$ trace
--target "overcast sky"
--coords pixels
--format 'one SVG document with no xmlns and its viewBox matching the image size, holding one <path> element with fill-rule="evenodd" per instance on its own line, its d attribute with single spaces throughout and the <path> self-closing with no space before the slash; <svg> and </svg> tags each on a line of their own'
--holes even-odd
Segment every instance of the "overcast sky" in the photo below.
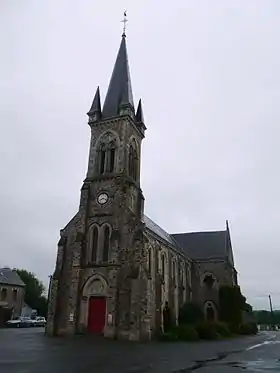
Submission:
<svg viewBox="0 0 280 373">
<path fill-rule="evenodd" d="M 46 283 L 54 268 L 59 231 L 77 211 L 81 184 L 86 174 L 90 134 L 86 115 L 98 84 L 104 98 L 121 38 L 123 9 L 128 9 L 127 42 L 135 103 L 141 97 L 143 101 L 145 119 L 148 130 L 143 145 L 142 186 L 146 200 L 145 210 L 148 215 L 170 233 L 200 230 L 222 230 L 225 226 L 225 219 L 229 219 L 236 265 L 243 292 L 255 307 L 268 308 L 267 294 L 271 293 L 275 307 L 280 307 L 280 247 L 279 238 L 280 182 L 279 169 L 280 149 L 279 144 L 280 126 L 280 54 L 279 50 L 280 30 L 280 0 L 144 0 L 138 1 L 106 0 L 44 0 L 0 0 L 0 120 L 2 132 L 0 138 L 0 227 L 1 247 L 0 265 L 26 268 L 34 272 Z"/>
</svg>

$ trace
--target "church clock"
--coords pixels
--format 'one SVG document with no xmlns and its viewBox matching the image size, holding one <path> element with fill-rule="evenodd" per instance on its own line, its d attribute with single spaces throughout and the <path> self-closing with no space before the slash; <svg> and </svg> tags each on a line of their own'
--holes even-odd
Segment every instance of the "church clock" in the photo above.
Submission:
<svg viewBox="0 0 280 373">
<path fill-rule="evenodd" d="M 109 199 L 108 194 L 105 193 L 101 193 L 101 195 L 100 193 L 97 199 L 97 202 L 101 205 L 103 205 L 107 203 Z"/>
</svg>

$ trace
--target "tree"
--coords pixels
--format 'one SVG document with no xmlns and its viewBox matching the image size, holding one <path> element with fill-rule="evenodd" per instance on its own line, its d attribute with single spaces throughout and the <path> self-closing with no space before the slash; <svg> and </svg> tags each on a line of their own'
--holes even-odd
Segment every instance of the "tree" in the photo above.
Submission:
<svg viewBox="0 0 280 373">
<path fill-rule="evenodd" d="M 244 311 L 251 312 L 253 312 L 253 310 L 252 306 L 248 303 L 246 301 Z"/>
<path fill-rule="evenodd" d="M 255 317 L 258 324 L 264 325 L 268 325 L 272 323 L 272 324 L 276 325 L 280 325 L 280 311 L 278 310 L 274 310 L 272 315 L 271 312 L 266 310 L 255 310 L 257 311 L 253 311 Z"/>
<path fill-rule="evenodd" d="M 42 282 L 36 277 L 34 273 L 28 271 L 23 269 L 16 269 L 17 273 L 25 284 L 25 298 L 24 300 L 27 305 L 33 309 L 35 308 L 40 316 L 46 316 L 47 310 L 47 300 L 44 294 L 45 288 Z"/>
<path fill-rule="evenodd" d="M 220 318 L 231 326 L 233 330 L 238 330 L 238 329 L 242 322 L 242 312 L 248 308 L 248 304 L 246 302 L 246 298 L 242 294 L 239 286 L 222 286 L 219 291 L 220 309 Z"/>
</svg>

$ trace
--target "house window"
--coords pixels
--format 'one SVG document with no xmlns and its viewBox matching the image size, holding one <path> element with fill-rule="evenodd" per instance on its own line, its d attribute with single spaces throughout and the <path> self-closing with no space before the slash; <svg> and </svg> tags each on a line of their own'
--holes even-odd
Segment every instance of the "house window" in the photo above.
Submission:
<svg viewBox="0 0 280 373">
<path fill-rule="evenodd" d="M 1 301 L 5 301 L 7 297 L 7 289 L 5 288 L 4 287 L 1 291 Z"/>
<path fill-rule="evenodd" d="M 17 300 L 17 289 L 13 289 L 13 301 L 16 302 Z"/>
</svg>

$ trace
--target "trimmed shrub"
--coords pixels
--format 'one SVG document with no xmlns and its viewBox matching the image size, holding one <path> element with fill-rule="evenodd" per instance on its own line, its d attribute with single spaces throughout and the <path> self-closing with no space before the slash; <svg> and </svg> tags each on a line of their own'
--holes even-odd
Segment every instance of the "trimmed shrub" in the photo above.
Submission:
<svg viewBox="0 0 280 373">
<path fill-rule="evenodd" d="M 203 321 L 204 319 L 204 315 L 202 310 L 198 305 L 193 302 L 186 302 L 186 303 L 182 305 L 179 311 L 179 316 L 178 321 L 180 325 L 193 324 L 199 323 Z"/>
<path fill-rule="evenodd" d="M 218 339 L 219 335 L 216 330 L 215 324 L 209 323 L 204 322 L 196 325 L 196 330 L 198 334 L 201 339 L 212 340 Z"/>
<path fill-rule="evenodd" d="M 256 323 L 248 323 L 244 324 L 241 324 L 240 326 L 239 333 L 243 335 L 250 335 L 257 334 L 258 332 L 258 328 Z"/>
<path fill-rule="evenodd" d="M 172 330 L 172 333 L 176 335 L 178 339 L 178 340 L 185 341 L 197 341 L 199 338 L 199 336 L 196 330 L 193 326 L 189 325 L 179 325 Z"/>
</svg>

